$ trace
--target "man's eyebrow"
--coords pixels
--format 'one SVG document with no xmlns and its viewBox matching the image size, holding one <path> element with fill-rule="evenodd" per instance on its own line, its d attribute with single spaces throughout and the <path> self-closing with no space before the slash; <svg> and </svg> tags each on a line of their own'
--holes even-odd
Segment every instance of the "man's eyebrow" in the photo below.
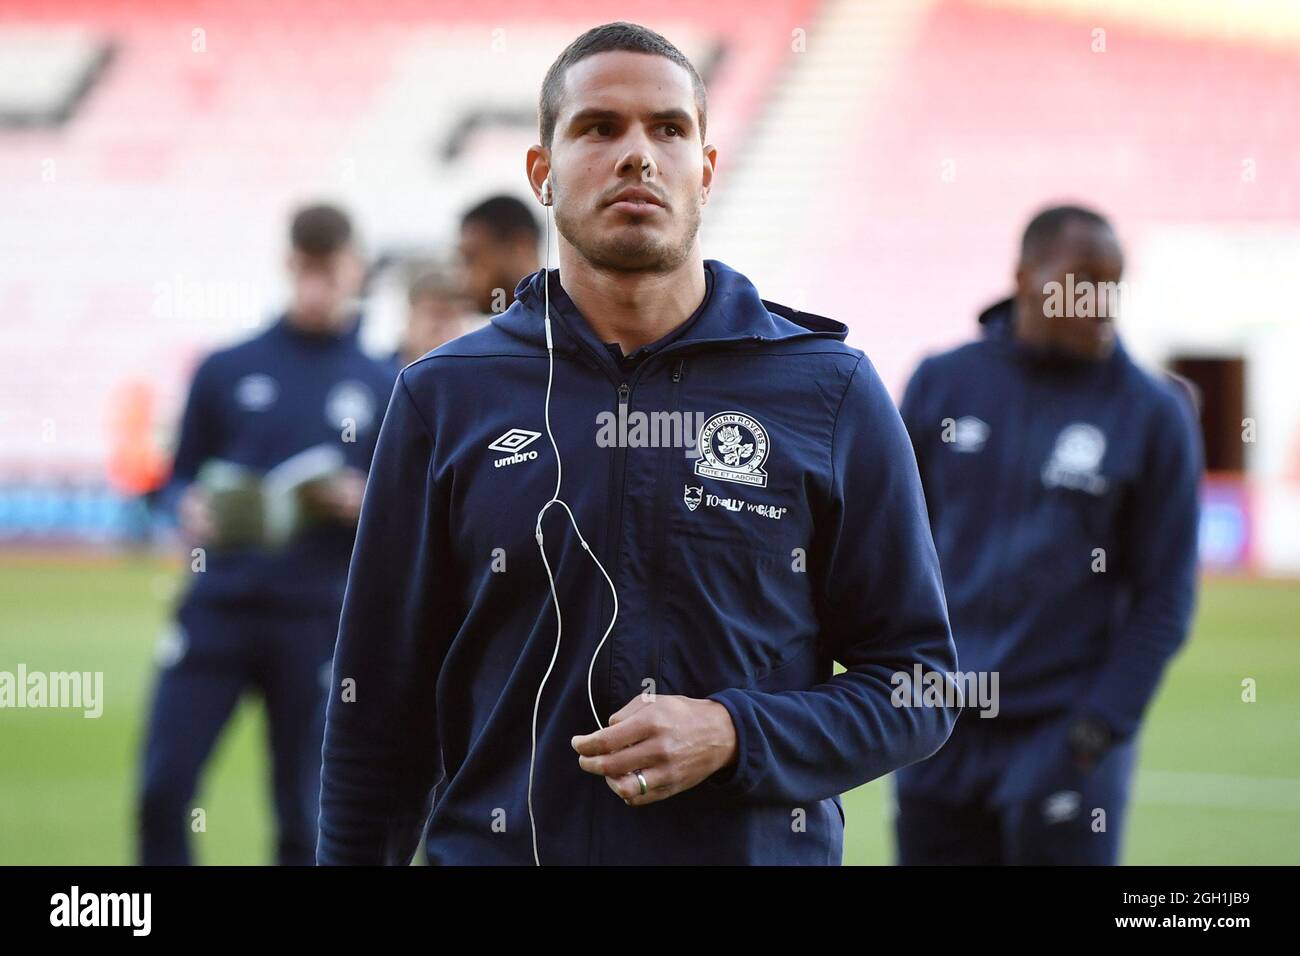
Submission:
<svg viewBox="0 0 1300 956">
<path fill-rule="evenodd" d="M 573 127 L 586 122 L 619 120 L 623 115 L 613 110 L 593 108 L 588 108 L 576 112 L 570 119 L 567 125 Z M 689 126 L 694 122 L 691 114 L 680 108 L 671 109 L 656 111 L 648 115 L 649 119 L 656 121 L 674 121 Z"/>
<path fill-rule="evenodd" d="M 691 113 L 679 108 L 673 108 L 666 110 L 658 111 L 650 115 L 651 119 L 662 121 L 672 120 L 688 126 L 692 124 L 694 118 Z"/>
</svg>

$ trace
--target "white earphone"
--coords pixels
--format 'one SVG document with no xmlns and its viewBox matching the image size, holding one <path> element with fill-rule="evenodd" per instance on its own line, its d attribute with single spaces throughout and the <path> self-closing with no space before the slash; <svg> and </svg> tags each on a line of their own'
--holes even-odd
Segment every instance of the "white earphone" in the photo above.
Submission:
<svg viewBox="0 0 1300 956">
<path fill-rule="evenodd" d="M 588 672 L 588 695 L 592 713 L 598 727 L 605 728 L 594 703 L 591 684 L 595 662 L 618 617 L 618 595 L 610 577 L 582 534 L 571 509 L 559 496 L 562 476 L 562 463 L 550 423 L 549 408 L 554 372 L 553 341 L 549 300 L 550 233 L 551 227 L 549 208 L 554 199 L 549 175 L 541 187 L 542 202 L 548 209 L 546 220 L 546 256 L 543 271 L 545 294 L 545 316 L 544 321 L 548 358 L 548 377 L 544 409 L 546 431 L 555 455 L 557 470 L 555 492 L 537 514 L 535 536 L 546 572 L 556 613 L 557 629 L 554 651 L 545 674 L 540 682 L 534 704 L 527 800 L 535 864 L 540 866 L 536 828 L 532 802 L 532 791 L 536 754 L 537 721 L 542 693 L 558 656 L 562 631 L 562 617 L 552 569 L 546 556 L 541 525 L 546 511 L 553 505 L 559 505 L 567 514 L 582 547 L 593 560 L 608 584 L 613 598 L 613 615 L 592 657 Z"/>
</svg>

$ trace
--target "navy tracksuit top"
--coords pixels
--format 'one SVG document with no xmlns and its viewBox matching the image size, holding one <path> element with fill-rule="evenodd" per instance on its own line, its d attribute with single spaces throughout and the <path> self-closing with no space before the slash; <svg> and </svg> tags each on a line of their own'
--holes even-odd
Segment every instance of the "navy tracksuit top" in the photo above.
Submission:
<svg viewBox="0 0 1300 956">
<path fill-rule="evenodd" d="M 710 290 L 702 310 L 660 342 L 620 363 L 572 305 L 553 270 L 525 277 L 510 308 L 483 328 L 442 346 L 403 370 L 388 407 L 369 481 L 343 609 L 325 734 L 319 863 L 408 862 L 427 819 L 432 863 L 533 863 L 527 796 L 533 699 L 553 653 L 557 617 L 534 535 L 536 515 L 555 489 L 556 463 L 543 418 L 548 365 L 543 324 L 543 281 L 550 282 L 556 362 L 550 419 L 563 464 L 561 494 L 618 589 L 618 623 L 596 659 L 592 690 L 603 721 L 643 691 L 715 699 L 727 708 L 737 729 L 739 761 L 685 792 L 647 806 L 629 807 L 597 776 L 581 771 L 570 739 L 597 729 L 588 701 L 587 668 L 612 611 L 609 589 L 557 506 L 547 512 L 543 531 L 563 617 L 563 639 L 540 705 L 533 798 L 541 863 L 840 863 L 843 843 L 842 792 L 933 753 L 948 737 L 956 714 L 949 707 L 894 707 L 891 676 L 914 666 L 947 671 L 957 664 L 912 447 L 893 403 L 864 353 L 844 345 L 845 325 L 763 301 L 748 279 L 717 261 L 708 259 Z M 638 446 L 632 412 L 699 413 L 698 458 L 683 448 Z M 599 441 L 600 419 L 623 413 L 630 440 L 614 447 Z"/>
<path fill-rule="evenodd" d="M 382 412 L 392 390 L 393 372 L 360 349 L 356 322 L 340 335 L 313 334 L 297 330 L 282 315 L 270 327 L 248 340 L 210 354 L 195 372 L 182 421 L 172 477 L 163 499 L 170 508 L 208 460 L 222 459 L 264 472 L 303 450 L 326 443 L 341 448 L 347 464 L 366 471 L 373 454 Z M 205 571 L 195 574 L 186 601 L 236 603 L 292 609 L 320 609 L 340 605 L 355 531 L 341 524 L 324 524 L 305 533 L 280 550 L 208 548 Z M 346 420 L 356 425 L 345 431 Z"/>
<path fill-rule="evenodd" d="M 907 387 L 900 409 L 916 449 L 963 671 L 998 671 L 1001 715 L 1008 718 L 1071 714 L 1101 717 L 1121 739 L 1135 732 L 1167 663 L 1188 633 L 1196 584 L 1200 442 L 1190 402 L 1174 383 L 1141 370 L 1118 342 L 1110 358 L 1096 363 L 1055 359 L 1016 340 L 1011 332 L 1011 302 L 1005 300 L 982 314 L 982 339 L 922 361 Z"/>
</svg>

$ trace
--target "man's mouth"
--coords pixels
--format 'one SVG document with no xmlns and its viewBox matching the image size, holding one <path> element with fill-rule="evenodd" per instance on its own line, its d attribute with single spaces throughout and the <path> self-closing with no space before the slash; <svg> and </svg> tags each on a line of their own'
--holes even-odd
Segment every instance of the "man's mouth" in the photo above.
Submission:
<svg viewBox="0 0 1300 956">
<path fill-rule="evenodd" d="M 662 211 L 662 207 L 651 203 L 641 202 L 619 201 L 608 207 L 618 212 L 636 217 L 646 218 Z"/>
<path fill-rule="evenodd" d="M 621 190 L 609 204 L 609 207 L 623 213 L 646 216 L 664 208 L 663 204 L 656 194 L 649 190 L 638 187 Z"/>
</svg>

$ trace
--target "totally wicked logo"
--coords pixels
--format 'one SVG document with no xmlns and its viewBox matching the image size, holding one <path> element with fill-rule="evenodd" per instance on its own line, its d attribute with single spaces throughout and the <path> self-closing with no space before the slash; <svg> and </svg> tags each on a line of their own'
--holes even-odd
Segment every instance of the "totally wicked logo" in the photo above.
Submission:
<svg viewBox="0 0 1300 956">
<path fill-rule="evenodd" d="M 688 510 L 694 513 L 702 504 L 709 508 L 720 508 L 734 512 L 746 511 L 779 521 L 789 511 L 789 507 L 750 502 L 736 497 L 725 497 L 705 492 L 703 486 L 693 486 L 688 484 L 684 486 L 683 500 Z"/>
</svg>

